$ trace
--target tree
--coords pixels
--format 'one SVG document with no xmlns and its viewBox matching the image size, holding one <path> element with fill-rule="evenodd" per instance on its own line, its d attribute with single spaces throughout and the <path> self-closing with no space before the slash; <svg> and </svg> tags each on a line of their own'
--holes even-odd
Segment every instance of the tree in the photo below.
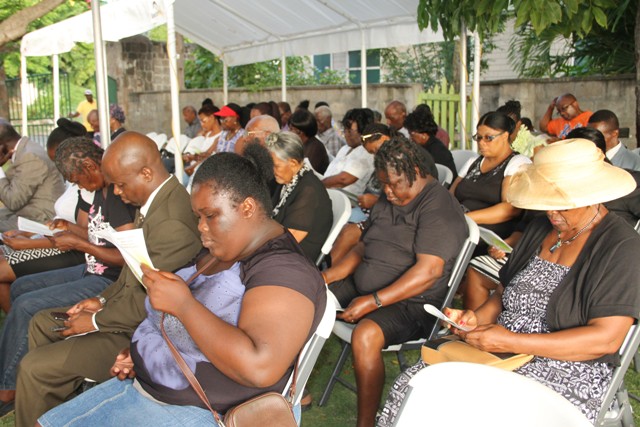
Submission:
<svg viewBox="0 0 640 427">
<path fill-rule="evenodd" d="M 26 34 L 30 23 L 52 11 L 54 9 L 63 4 L 67 0 L 42 0 L 37 3 L 19 10 L 4 19 L 0 23 L 0 49 L 8 43 L 17 40 Z M 11 11 L 10 7 L 4 11 Z M 10 3 L 17 3 L 15 2 L 7 2 Z"/>
<path fill-rule="evenodd" d="M 451 40 L 460 35 L 460 23 L 462 19 L 470 31 L 476 30 L 483 38 L 495 33 L 508 17 L 515 16 L 517 28 L 522 29 L 530 26 L 536 36 L 542 36 L 543 41 L 548 40 L 551 34 L 561 35 L 568 39 L 581 40 L 590 35 L 603 31 L 611 31 L 609 25 L 612 21 L 614 25 L 627 14 L 631 0 L 616 1 L 611 0 L 460 0 L 455 2 L 447 0 L 420 0 L 418 8 L 418 24 L 421 29 L 428 27 L 435 29 L 442 28 L 445 39 Z M 640 8 L 637 8 L 634 34 L 635 46 L 636 82 L 636 129 L 640 133 L 640 48 Z"/>
</svg>

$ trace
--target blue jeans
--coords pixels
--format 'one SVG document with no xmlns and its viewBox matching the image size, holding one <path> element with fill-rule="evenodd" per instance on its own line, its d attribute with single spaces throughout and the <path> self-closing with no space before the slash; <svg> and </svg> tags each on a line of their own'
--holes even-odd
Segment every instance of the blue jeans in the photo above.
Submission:
<svg viewBox="0 0 640 427">
<path fill-rule="evenodd" d="M 218 426 L 209 410 L 193 406 L 186 406 L 163 404 L 154 401 L 144 396 L 133 387 L 133 380 L 127 379 L 122 381 L 114 378 L 97 386 L 69 401 L 51 410 L 38 419 L 39 424 L 44 427 L 69 426 L 97 426 L 148 425 L 156 427 L 191 426 L 195 427 L 206 426 Z M 294 414 L 299 424 L 300 416 L 300 409 L 299 404 L 294 410 Z"/>
<path fill-rule="evenodd" d="M 84 299 L 97 295 L 109 285 L 112 281 L 101 276 L 86 274 L 84 265 L 77 266 L 30 275 L 19 278 L 11 285 L 11 296 L 12 304 L 11 309 L 5 321 L 0 337 L 0 390 L 15 390 L 16 384 L 17 365 L 28 350 L 28 326 L 33 315 L 43 309 L 72 305 Z"/>
</svg>

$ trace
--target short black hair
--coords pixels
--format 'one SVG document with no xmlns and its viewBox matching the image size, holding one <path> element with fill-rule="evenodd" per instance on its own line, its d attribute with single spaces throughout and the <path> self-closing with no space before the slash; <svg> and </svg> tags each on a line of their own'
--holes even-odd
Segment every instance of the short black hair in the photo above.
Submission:
<svg viewBox="0 0 640 427">
<path fill-rule="evenodd" d="M 10 123 L 10 122 L 3 118 L 0 118 L 0 145 L 4 145 L 10 142 L 16 141 L 20 139 L 21 137 L 15 129 Z"/>
<path fill-rule="evenodd" d="M 586 127 L 580 127 L 574 129 L 566 135 L 566 139 L 582 138 L 594 142 L 597 147 L 605 154 L 607 150 L 606 147 L 606 143 L 604 135 L 598 130 L 594 128 Z"/>
<path fill-rule="evenodd" d="M 55 152 L 55 162 L 56 166 L 62 175 L 68 180 L 71 174 L 82 172 L 82 162 L 86 159 L 90 159 L 100 166 L 102 161 L 104 150 L 98 146 L 89 138 L 84 136 L 69 138 L 60 143 Z"/>
<path fill-rule="evenodd" d="M 510 100 L 500 107 L 495 111 L 503 113 L 516 121 L 521 120 L 521 105 L 519 101 L 515 100 Z"/>
<path fill-rule="evenodd" d="M 431 137 L 435 137 L 438 127 L 432 114 L 431 113 L 427 113 L 425 109 L 417 109 L 405 117 L 404 126 L 409 132 L 415 131 L 421 133 L 427 133 Z"/>
<path fill-rule="evenodd" d="M 80 123 L 64 118 L 59 118 L 56 123 L 58 127 L 53 130 L 48 137 L 46 147 L 49 150 L 56 149 L 60 143 L 69 138 L 81 136 L 85 136 L 87 133 L 86 128 Z"/>
<path fill-rule="evenodd" d="M 288 123 L 289 125 L 294 127 L 299 130 L 305 135 L 309 138 L 313 138 L 317 133 L 318 129 L 316 120 L 315 115 L 308 110 L 298 109 L 291 116 Z"/>
<path fill-rule="evenodd" d="M 374 158 L 374 163 L 376 172 L 386 172 L 392 168 L 397 174 L 405 176 L 411 186 L 417 177 L 416 168 L 419 172 L 420 176 L 424 178 L 429 175 L 426 165 L 425 150 L 420 146 L 410 141 L 401 135 L 396 135 L 380 147 Z"/>
<path fill-rule="evenodd" d="M 348 110 L 343 119 L 342 124 L 345 129 L 350 129 L 352 123 L 356 122 L 358 131 L 361 135 L 363 132 L 365 127 L 369 124 L 374 123 L 374 118 L 373 111 L 368 108 L 353 108 L 355 109 Z"/>
<path fill-rule="evenodd" d="M 241 203 L 248 197 L 255 199 L 262 209 L 265 216 L 270 217 L 272 206 L 267 186 L 259 170 L 251 160 L 232 152 L 223 152 L 210 157 L 203 162 L 194 177 L 193 186 L 207 184 L 221 192 L 228 194 L 230 199 L 236 206 Z"/>
<path fill-rule="evenodd" d="M 615 130 L 619 129 L 619 121 L 615 113 L 609 110 L 603 110 L 599 110 L 593 113 L 590 117 L 588 121 L 589 124 L 605 122 L 610 130 Z"/>
<path fill-rule="evenodd" d="M 512 118 L 501 112 L 493 111 L 495 112 L 489 112 L 485 114 L 480 118 L 478 122 L 477 127 L 484 125 L 495 130 L 499 130 L 504 131 L 510 134 L 515 130 L 515 122 Z"/>
</svg>

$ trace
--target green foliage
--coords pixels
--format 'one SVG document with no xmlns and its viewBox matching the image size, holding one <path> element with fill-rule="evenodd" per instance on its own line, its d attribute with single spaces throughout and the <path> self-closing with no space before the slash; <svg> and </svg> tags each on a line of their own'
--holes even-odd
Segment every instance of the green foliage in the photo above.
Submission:
<svg viewBox="0 0 640 427">
<path fill-rule="evenodd" d="M 185 84 L 187 88 L 208 88 L 223 87 L 223 63 L 216 55 L 197 45 L 192 54 L 192 59 L 185 60 Z M 281 59 L 267 61 L 228 68 L 228 87 L 241 87 L 254 90 L 281 85 Z M 312 67 L 308 57 L 286 57 L 287 82 L 288 86 L 324 84 L 335 84 L 344 83 L 346 78 L 344 73 L 331 70 L 325 70 L 320 72 Z"/>
<path fill-rule="evenodd" d="M 428 27 L 435 29 L 442 28 L 445 39 L 451 40 L 460 34 L 460 20 L 464 19 L 467 28 L 471 31 L 477 30 L 482 37 L 496 33 L 509 15 L 507 11 L 512 11 L 516 19 L 516 26 L 529 25 L 538 36 L 545 30 L 553 26 L 559 33 L 567 37 L 573 34 L 583 37 L 591 32 L 596 27 L 607 28 L 609 21 L 606 14 L 608 10 L 627 6 L 630 0 L 619 2 L 615 0 L 463 0 L 456 1 L 444 0 L 420 0 L 418 10 L 418 24 L 421 29 Z"/>
<path fill-rule="evenodd" d="M 597 26 L 592 28 L 590 33 L 581 38 L 575 33 L 565 40 L 557 26 L 551 26 L 538 35 L 531 26 L 525 25 L 518 29 L 517 36 L 512 40 L 509 57 L 519 74 L 525 77 L 553 77 L 558 75 L 577 76 L 598 74 L 603 75 L 634 73 L 636 68 L 634 52 L 634 33 L 637 2 L 624 1 L 619 8 L 609 10 L 604 19 L 612 24 L 607 28 Z M 564 39 L 566 47 L 559 51 L 552 51 L 553 42 Z"/>
</svg>

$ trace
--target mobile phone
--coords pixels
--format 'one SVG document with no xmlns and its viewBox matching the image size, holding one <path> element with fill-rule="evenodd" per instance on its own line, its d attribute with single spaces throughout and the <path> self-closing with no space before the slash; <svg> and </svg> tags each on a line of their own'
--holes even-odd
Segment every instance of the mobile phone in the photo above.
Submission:
<svg viewBox="0 0 640 427">
<path fill-rule="evenodd" d="M 64 312 L 52 312 L 50 313 L 54 320 L 58 320 L 63 321 L 69 320 L 70 315 Z"/>
</svg>

